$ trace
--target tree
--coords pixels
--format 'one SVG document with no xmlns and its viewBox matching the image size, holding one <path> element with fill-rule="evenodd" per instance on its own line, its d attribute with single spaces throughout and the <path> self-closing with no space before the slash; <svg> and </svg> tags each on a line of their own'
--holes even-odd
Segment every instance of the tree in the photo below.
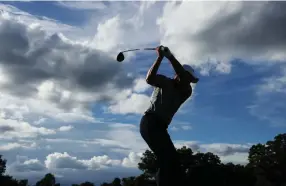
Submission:
<svg viewBox="0 0 286 186">
<path fill-rule="evenodd" d="M 269 181 L 276 185 L 279 185 L 286 184 L 286 133 L 282 134 L 280 134 L 276 136 L 275 136 L 273 141 L 267 141 L 266 144 L 261 144 L 253 145 L 250 149 L 248 158 L 249 162 L 248 166 L 254 168 L 256 172 L 256 176 L 261 175 L 265 176 Z"/>
<path fill-rule="evenodd" d="M 112 186 L 121 186 L 121 180 L 119 178 L 115 178 L 112 183 Z"/>
<path fill-rule="evenodd" d="M 80 186 L 94 186 L 94 184 L 90 182 L 86 181 L 86 182 L 80 184 Z"/>
<path fill-rule="evenodd" d="M 28 186 L 28 180 L 21 180 L 18 182 L 18 186 Z"/>
<path fill-rule="evenodd" d="M 182 168 L 184 172 L 188 172 L 190 168 L 194 163 L 194 159 L 193 152 L 191 149 L 192 148 L 188 148 L 185 146 L 181 147 L 183 148 L 177 149 L 177 151 L 179 155 L 179 160 L 180 158 Z"/>
<path fill-rule="evenodd" d="M 100 185 L 102 186 L 111 186 L 111 184 L 105 182 Z"/>
<path fill-rule="evenodd" d="M 157 169 L 158 165 L 157 158 L 153 152 L 149 150 L 146 150 L 141 158 L 141 162 L 138 163 L 138 167 L 143 173 L 144 174 L 149 177 L 153 177 L 156 173 L 158 168 Z"/>
<path fill-rule="evenodd" d="M 0 155 L 0 176 L 4 174 L 6 170 L 6 160 L 4 159 L 2 159 L 2 155 Z"/>
<path fill-rule="evenodd" d="M 135 180 L 136 177 L 130 177 L 126 178 L 122 178 L 122 186 L 134 186 Z"/>
<path fill-rule="evenodd" d="M 50 173 L 46 174 L 44 178 L 36 183 L 36 186 L 55 186 L 55 182 L 56 182 L 54 175 Z"/>
</svg>

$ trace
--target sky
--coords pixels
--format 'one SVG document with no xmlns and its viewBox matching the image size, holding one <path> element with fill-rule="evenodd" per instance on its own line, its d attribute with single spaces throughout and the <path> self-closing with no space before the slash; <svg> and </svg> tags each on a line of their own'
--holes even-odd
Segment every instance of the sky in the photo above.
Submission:
<svg viewBox="0 0 286 186">
<path fill-rule="evenodd" d="M 231 162 L 239 164 L 247 164 L 248 149 L 254 144 L 265 143 L 279 133 L 285 132 L 286 122 L 285 112 L 286 106 L 282 100 L 286 95 L 286 41 L 284 24 L 286 17 L 284 2 L 157 2 L 153 1 L 119 2 L 74 2 L 56 1 L 52 2 L 1 2 L 0 10 L 0 152 L 7 161 L 7 173 L 18 178 L 28 178 L 31 183 L 40 179 L 45 173 L 52 172 L 59 182 L 66 184 L 88 181 L 98 183 L 111 180 L 115 177 L 126 177 L 140 174 L 137 165 L 143 152 L 148 148 L 140 135 L 138 127 L 142 114 L 149 105 L 149 99 L 153 89 L 145 81 L 146 73 L 156 58 L 155 51 L 126 52 L 124 63 L 116 63 L 116 55 L 122 50 L 163 45 L 168 46 L 180 63 L 192 65 L 200 79 L 199 83 L 193 86 L 194 91 L 192 96 L 178 111 L 168 129 L 176 147 L 188 146 L 195 152 L 211 152 L 217 154 L 224 163 Z M 158 72 L 172 78 L 174 72 L 170 63 L 164 59 Z"/>
</svg>

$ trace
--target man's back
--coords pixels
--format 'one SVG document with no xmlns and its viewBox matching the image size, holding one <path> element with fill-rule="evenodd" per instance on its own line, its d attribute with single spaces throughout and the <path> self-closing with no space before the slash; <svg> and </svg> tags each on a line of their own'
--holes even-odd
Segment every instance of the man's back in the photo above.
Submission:
<svg viewBox="0 0 286 186">
<path fill-rule="evenodd" d="M 185 86 L 180 86 L 180 85 L 176 80 L 165 77 L 164 78 L 164 86 L 158 87 L 154 87 L 150 102 L 151 102 L 150 106 L 149 107 L 146 111 L 146 113 L 153 113 L 161 119 L 167 124 L 165 125 L 169 125 L 174 115 L 178 110 L 182 104 L 183 103 L 190 97 L 192 93 L 192 89 L 190 85 L 187 88 L 186 84 Z"/>
</svg>

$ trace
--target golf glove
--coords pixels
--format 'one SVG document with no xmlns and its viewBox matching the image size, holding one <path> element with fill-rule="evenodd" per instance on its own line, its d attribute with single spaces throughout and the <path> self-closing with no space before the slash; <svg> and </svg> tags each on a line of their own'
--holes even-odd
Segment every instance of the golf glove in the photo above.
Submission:
<svg viewBox="0 0 286 186">
<path fill-rule="evenodd" d="M 172 57 L 170 56 L 174 56 L 173 55 L 169 49 L 168 47 L 161 46 L 160 49 L 161 50 L 163 55 L 167 58 Z"/>
</svg>

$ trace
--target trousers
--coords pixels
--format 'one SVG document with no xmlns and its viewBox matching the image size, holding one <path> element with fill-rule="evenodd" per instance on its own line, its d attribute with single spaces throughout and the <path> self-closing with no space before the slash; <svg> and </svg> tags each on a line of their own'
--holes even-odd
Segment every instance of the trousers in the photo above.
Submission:
<svg viewBox="0 0 286 186">
<path fill-rule="evenodd" d="M 155 178 L 156 180 L 157 186 L 180 186 L 184 185 L 184 174 L 181 168 L 179 157 L 175 147 L 168 133 L 167 129 L 167 125 L 158 118 L 153 114 L 146 114 L 141 118 L 140 125 L 140 133 L 142 137 L 149 147 L 154 153 L 156 155 L 159 167 Z"/>
</svg>

